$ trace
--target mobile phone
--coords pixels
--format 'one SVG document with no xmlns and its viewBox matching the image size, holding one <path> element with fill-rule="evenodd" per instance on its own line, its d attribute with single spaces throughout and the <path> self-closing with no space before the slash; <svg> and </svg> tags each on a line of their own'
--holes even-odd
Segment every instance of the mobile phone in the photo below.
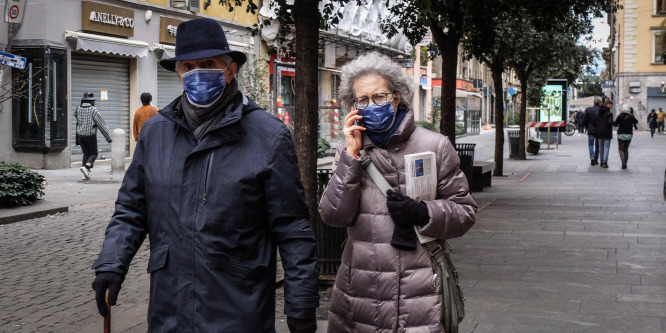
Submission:
<svg viewBox="0 0 666 333">
<path fill-rule="evenodd" d="M 361 120 L 355 120 L 355 125 L 359 126 L 363 126 L 363 124 Z"/>
</svg>

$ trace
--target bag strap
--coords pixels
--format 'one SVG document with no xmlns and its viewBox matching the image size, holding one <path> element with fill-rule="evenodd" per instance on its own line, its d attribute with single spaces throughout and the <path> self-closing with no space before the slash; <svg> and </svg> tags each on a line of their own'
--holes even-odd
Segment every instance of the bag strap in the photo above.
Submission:
<svg viewBox="0 0 666 333">
<path fill-rule="evenodd" d="M 369 174 L 371 178 L 379 188 L 383 195 L 386 196 L 386 192 L 390 189 L 393 189 L 376 167 L 368 153 L 364 150 L 360 150 L 359 154 L 362 161 L 362 166 L 365 171 Z M 430 253 L 431 257 L 439 264 L 445 264 L 444 254 L 445 252 L 443 248 L 435 241 L 431 241 L 422 244 L 427 248 Z"/>
<path fill-rule="evenodd" d="M 386 196 L 386 192 L 392 188 L 390 185 L 376 167 L 372 161 L 372 160 L 365 150 L 360 150 L 359 154 L 362 161 L 362 166 L 365 171 L 369 174 L 371 178 L 379 188 L 383 195 Z"/>
<path fill-rule="evenodd" d="M 153 106 L 152 109 L 153 107 L 153 112 L 151 116 L 156 115 L 158 111 L 157 111 L 156 107 Z"/>
</svg>

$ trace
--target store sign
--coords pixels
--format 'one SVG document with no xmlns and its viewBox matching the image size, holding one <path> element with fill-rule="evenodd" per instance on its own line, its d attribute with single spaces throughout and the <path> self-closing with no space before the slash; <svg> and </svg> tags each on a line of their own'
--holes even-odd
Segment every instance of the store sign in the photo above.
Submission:
<svg viewBox="0 0 666 333">
<path fill-rule="evenodd" d="M 411 58 L 393 58 L 392 60 L 397 63 L 403 68 L 412 68 L 413 66 L 413 59 Z"/>
<path fill-rule="evenodd" d="M 460 79 L 457 79 L 456 82 L 456 88 L 470 91 L 474 90 L 474 83 L 471 81 L 464 80 Z"/>
<path fill-rule="evenodd" d="M 166 44 L 175 45 L 176 41 L 177 26 L 185 20 L 181 20 L 162 16 L 160 19 L 160 35 L 159 39 L 160 43 Z"/>
<path fill-rule="evenodd" d="M 86 31 L 102 33 L 118 36 L 127 37 L 134 37 L 134 11 L 129 9 L 85 0 L 82 3 L 82 30 Z"/>
<path fill-rule="evenodd" d="M 602 88 L 613 88 L 615 85 L 615 81 L 613 80 L 604 80 L 602 84 Z"/>
</svg>

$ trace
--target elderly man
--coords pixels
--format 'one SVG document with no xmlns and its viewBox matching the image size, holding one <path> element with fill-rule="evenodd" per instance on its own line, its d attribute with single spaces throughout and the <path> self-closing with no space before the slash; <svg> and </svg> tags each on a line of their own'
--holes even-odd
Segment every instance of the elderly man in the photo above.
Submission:
<svg viewBox="0 0 666 333">
<path fill-rule="evenodd" d="M 148 326 L 150 332 L 275 332 L 276 254 L 278 247 L 285 273 L 285 311 L 290 332 L 312 332 L 316 331 L 315 310 L 318 305 L 318 276 L 315 253 L 316 242 L 308 221 L 308 215 L 291 135 L 284 124 L 261 109 L 239 91 L 235 75 L 247 59 L 242 53 L 230 50 L 223 30 L 215 20 L 201 18 L 182 23 L 177 28 L 176 57 L 160 61 L 164 68 L 176 72 L 184 87 L 184 93 L 143 125 L 132 162 L 124 179 L 99 257 L 92 265 L 97 274 L 93 284 L 100 314 L 105 315 L 104 293 L 109 290 L 109 304 L 114 305 L 132 258 L 148 233 L 150 237 L 150 255 L 148 268 L 151 278 Z"/>
</svg>

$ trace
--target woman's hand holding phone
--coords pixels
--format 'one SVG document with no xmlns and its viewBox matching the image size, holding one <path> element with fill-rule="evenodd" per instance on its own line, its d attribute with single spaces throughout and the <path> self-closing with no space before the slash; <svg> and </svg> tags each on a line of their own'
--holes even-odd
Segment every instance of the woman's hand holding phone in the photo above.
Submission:
<svg viewBox="0 0 666 333">
<path fill-rule="evenodd" d="M 361 121 L 363 117 L 360 115 L 358 110 L 352 110 L 347 116 L 346 114 L 343 129 L 343 133 L 345 138 L 346 144 L 346 148 L 347 152 L 356 158 L 359 158 L 359 152 L 362 146 L 362 138 L 361 131 L 365 131 L 365 127 L 363 127 Z"/>
</svg>

